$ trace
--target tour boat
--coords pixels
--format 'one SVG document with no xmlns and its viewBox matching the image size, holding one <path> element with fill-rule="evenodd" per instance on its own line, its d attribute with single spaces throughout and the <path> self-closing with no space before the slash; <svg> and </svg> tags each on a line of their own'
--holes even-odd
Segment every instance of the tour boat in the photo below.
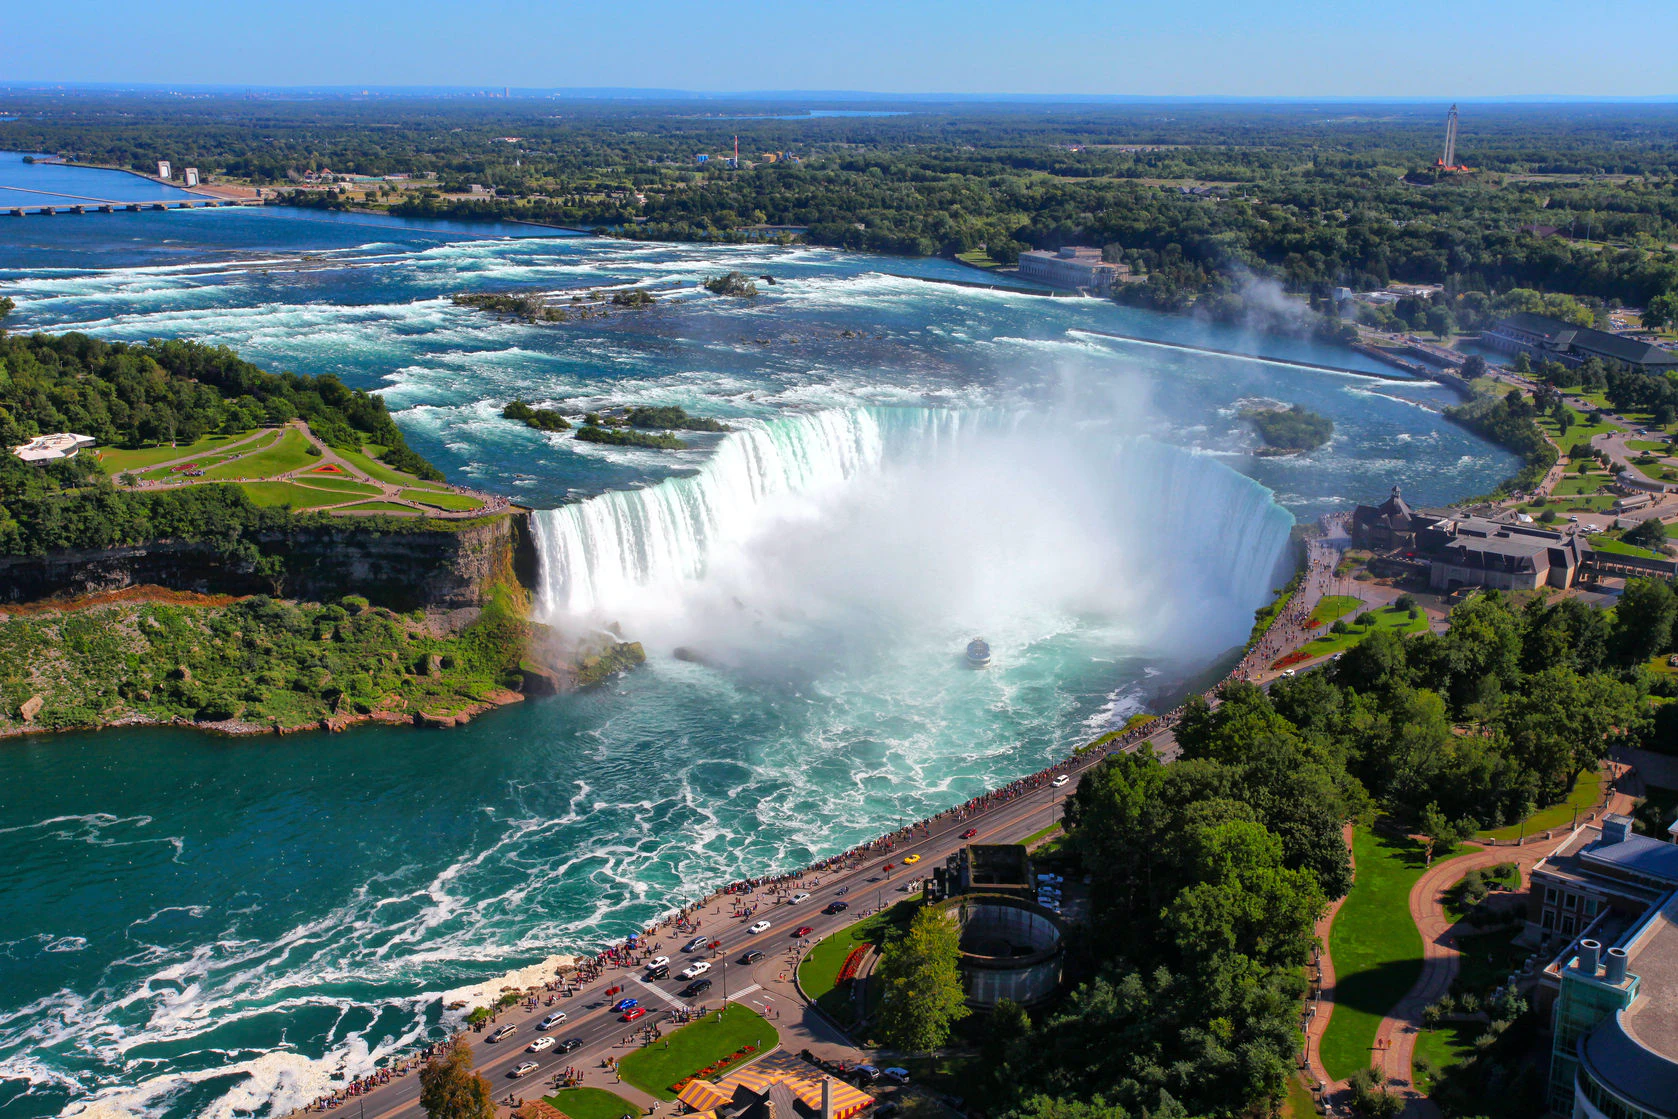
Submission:
<svg viewBox="0 0 1678 1119">
<path fill-rule="evenodd" d="M 980 668 L 986 667 L 990 664 L 991 656 L 990 646 L 983 638 L 975 638 L 968 645 L 966 649 L 966 660 L 971 667 Z"/>
</svg>

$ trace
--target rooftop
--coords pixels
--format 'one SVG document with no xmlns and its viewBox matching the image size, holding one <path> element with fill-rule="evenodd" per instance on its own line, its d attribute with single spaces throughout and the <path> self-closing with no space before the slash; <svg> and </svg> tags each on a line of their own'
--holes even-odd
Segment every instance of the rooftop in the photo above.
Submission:
<svg viewBox="0 0 1678 1119">
<path fill-rule="evenodd" d="M 1633 364 L 1678 365 L 1678 354 L 1637 339 L 1584 327 L 1580 327 L 1546 316 L 1522 312 L 1505 317 L 1497 325 L 1497 329 L 1507 328 L 1542 336 L 1551 344 L 1559 348 L 1569 347 Z"/>
<path fill-rule="evenodd" d="M 1621 1017 L 1626 1034 L 1645 1048 L 1661 1055 L 1671 1062 L 1678 1062 L 1678 893 L 1674 893 L 1645 923 L 1628 945 L 1628 970 L 1640 978 L 1639 995 Z M 1678 1100 L 1678 1064 L 1673 1064 L 1674 1076 L 1668 1101 Z M 1660 844 L 1677 851 L 1671 844 Z"/>
<path fill-rule="evenodd" d="M 14 454 L 25 462 L 44 462 L 74 457 L 82 447 L 94 445 L 97 441 L 92 437 L 73 433 L 56 433 L 38 437 L 23 445 L 14 448 Z"/>
</svg>

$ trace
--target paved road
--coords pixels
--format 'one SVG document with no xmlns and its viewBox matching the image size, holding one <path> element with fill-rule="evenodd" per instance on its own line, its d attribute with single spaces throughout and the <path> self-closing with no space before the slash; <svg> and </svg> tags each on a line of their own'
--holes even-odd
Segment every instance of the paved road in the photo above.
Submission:
<svg viewBox="0 0 1678 1119">
<path fill-rule="evenodd" d="M 721 944 L 719 951 L 681 952 L 688 935 L 662 929 L 655 939 L 673 962 L 670 980 L 645 982 L 641 968 L 611 968 L 599 979 L 554 1006 L 503 1013 L 496 1024 L 515 1024 L 518 1032 L 501 1043 L 488 1043 L 485 1032 L 469 1035 L 479 1071 L 491 1080 L 498 1099 L 511 1092 L 530 1099 L 550 1089 L 553 1073 L 567 1066 L 597 1067 L 604 1057 L 629 1052 L 620 1042 L 639 1025 L 666 1020 L 672 1010 L 684 1005 L 718 1007 L 726 984 L 730 1000 L 761 1001 L 764 992 L 788 987 L 778 976 L 792 971 L 805 948 L 870 911 L 909 896 L 899 888 L 908 880 L 920 878 L 967 842 L 1017 842 L 1060 818 L 1061 802 L 1074 790 L 1076 775 L 1094 762 L 1064 768 L 1075 777 L 1062 788 L 1045 785 L 961 820 L 950 817 L 934 822 L 929 837 L 900 844 L 891 853 L 871 855 L 852 868 L 805 875 L 810 898 L 796 905 L 781 904 L 766 889 L 712 900 L 699 915 L 701 931 Z M 368 1119 L 419 1117 L 417 1074 L 409 1074 L 356 1099 L 357 1116 L 364 1102 Z M 784 1016 L 775 1022 L 788 1049 L 803 1049 L 809 1037 L 839 1038 L 814 1010 L 783 998 L 773 1001 Z M 552 1010 L 564 1010 L 569 1019 L 551 1031 L 557 1038 L 580 1038 L 584 1046 L 570 1053 L 527 1053 L 526 1046 L 538 1035 L 535 1025 Z M 713 988 L 694 1000 L 682 1000 L 677 992 L 687 983 L 674 973 L 698 958 L 712 961 Z M 620 997 L 636 997 L 653 1011 L 634 1026 L 623 1023 L 609 1006 Z M 728 916 L 736 900 L 760 904 L 752 918 L 732 919 Z M 538 1061 L 539 1070 L 515 1082 L 506 1074 L 524 1060 Z M 852 907 L 842 914 L 823 915 L 822 908 L 837 899 Z M 751 949 L 765 952 L 764 961 L 742 966 L 739 958 Z M 770 930 L 753 935 L 747 928 L 761 918 L 772 922 Z M 790 932 L 806 924 L 814 930 L 808 938 L 794 938 Z M 904 856 L 920 853 L 920 863 L 905 869 Z M 623 994 L 607 997 L 606 988 L 624 986 Z M 968 828 L 978 829 L 973 840 L 960 838 Z"/>
</svg>

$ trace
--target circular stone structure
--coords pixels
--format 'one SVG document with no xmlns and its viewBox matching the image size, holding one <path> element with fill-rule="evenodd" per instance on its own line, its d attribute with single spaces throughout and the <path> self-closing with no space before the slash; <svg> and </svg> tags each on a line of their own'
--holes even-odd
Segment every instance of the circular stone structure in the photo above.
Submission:
<svg viewBox="0 0 1678 1119">
<path fill-rule="evenodd" d="M 958 925 L 960 932 L 960 965 L 968 1003 L 977 1009 L 990 1010 L 1005 997 L 1027 1007 L 1048 999 L 1060 984 L 1065 926 L 1055 914 L 1031 901 L 1000 894 L 965 894 L 936 904 L 940 912 Z"/>
</svg>

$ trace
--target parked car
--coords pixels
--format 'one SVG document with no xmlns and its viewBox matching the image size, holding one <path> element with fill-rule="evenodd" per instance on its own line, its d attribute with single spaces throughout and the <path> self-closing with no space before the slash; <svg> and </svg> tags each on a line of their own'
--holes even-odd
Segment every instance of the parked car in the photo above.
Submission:
<svg viewBox="0 0 1678 1119">
<path fill-rule="evenodd" d="M 756 950 L 752 950 L 747 952 L 740 958 L 739 963 L 744 965 L 758 962 L 764 959 L 765 955 L 762 951 Z"/>
<path fill-rule="evenodd" d="M 709 942 L 709 937 L 705 936 L 698 936 L 686 943 L 681 951 L 689 953 L 696 951 L 706 946 Z"/>
<path fill-rule="evenodd" d="M 516 1032 L 517 1027 L 512 1024 L 507 1024 L 497 1028 L 488 1035 L 486 1040 L 491 1043 L 498 1042 L 510 1036 Z"/>
<path fill-rule="evenodd" d="M 621 1012 L 629 1010 L 639 1006 L 639 1000 L 636 998 L 625 998 L 620 1000 L 611 1007 L 614 1012 Z"/>
<path fill-rule="evenodd" d="M 527 1047 L 527 1051 L 532 1052 L 540 1052 L 554 1045 L 555 1039 L 550 1036 L 544 1036 L 533 1040 Z"/>
<path fill-rule="evenodd" d="M 771 922 L 767 920 L 759 920 L 753 924 L 748 928 L 748 932 L 752 934 L 759 934 L 768 931 L 771 926 Z"/>
<path fill-rule="evenodd" d="M 910 1072 L 905 1068 L 893 1066 L 883 1070 L 883 1075 L 891 1079 L 900 1084 L 908 1084 L 910 1077 Z"/>
<path fill-rule="evenodd" d="M 961 833 L 961 838 L 965 840 L 975 838 L 978 834 L 978 829 L 970 827 Z M 875 1115 L 879 1115 L 877 1111 Z"/>
<path fill-rule="evenodd" d="M 800 938 L 808 936 L 813 933 L 813 927 L 806 925 L 797 927 L 791 935 L 796 938 Z"/>
<path fill-rule="evenodd" d="M 706 961 L 699 961 L 692 964 L 679 973 L 680 977 L 684 979 L 693 979 L 711 970 L 711 964 Z"/>
<path fill-rule="evenodd" d="M 680 997 L 691 998 L 708 990 L 714 985 L 710 979 L 699 979 L 690 983 L 679 991 Z"/>
<path fill-rule="evenodd" d="M 547 1030 L 567 1019 L 567 1014 L 564 1012 L 555 1012 L 546 1016 L 536 1027 L 540 1030 Z"/>
<path fill-rule="evenodd" d="M 647 1009 L 642 1007 L 637 1006 L 630 1009 L 621 1015 L 621 1020 L 626 1023 L 635 1021 L 644 1016 L 648 1013 Z"/>
<path fill-rule="evenodd" d="M 823 909 L 823 913 L 831 915 L 846 911 L 849 905 L 845 902 L 835 901 L 830 903 Z"/>
<path fill-rule="evenodd" d="M 859 1081 L 863 1083 L 870 1083 L 880 1075 L 878 1068 L 869 1064 L 858 1064 L 852 1071 Z"/>
<path fill-rule="evenodd" d="M 799 892 L 790 896 L 787 900 L 787 904 L 799 904 L 809 899 L 810 895 L 806 892 Z"/>
<path fill-rule="evenodd" d="M 521 1063 L 511 1070 L 508 1074 L 509 1078 L 517 1079 L 535 1072 L 539 1068 L 539 1064 L 534 1061 L 526 1061 Z"/>
<path fill-rule="evenodd" d="M 584 1043 L 579 1037 L 571 1037 L 562 1040 L 558 1043 L 557 1052 L 566 1053 L 574 1051 L 582 1047 Z"/>
</svg>

